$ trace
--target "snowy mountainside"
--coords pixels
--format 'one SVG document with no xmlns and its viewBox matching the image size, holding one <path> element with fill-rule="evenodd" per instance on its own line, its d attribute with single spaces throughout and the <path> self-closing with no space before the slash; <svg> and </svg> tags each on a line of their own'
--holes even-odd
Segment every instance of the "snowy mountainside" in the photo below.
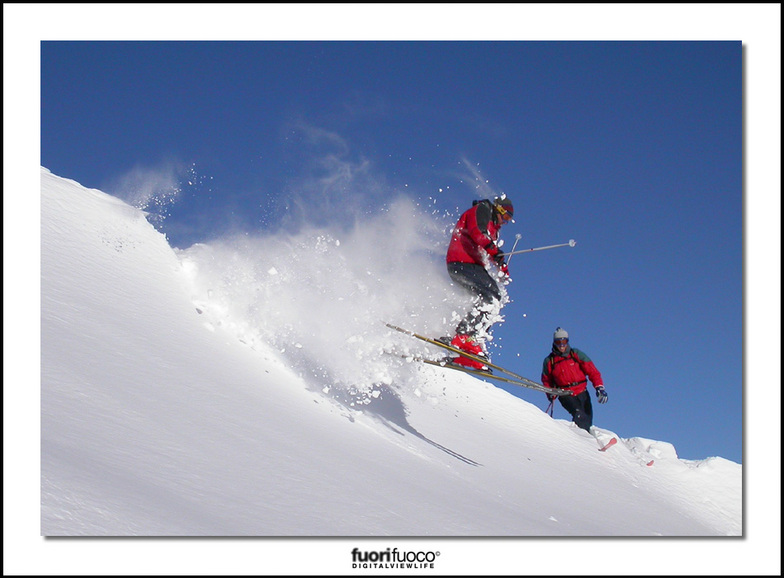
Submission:
<svg viewBox="0 0 784 578">
<path fill-rule="evenodd" d="M 462 374 L 406 362 L 398 354 L 422 351 L 422 344 L 383 327 L 382 318 L 435 335 L 453 324 L 462 302 L 424 249 L 439 227 L 402 199 L 370 224 L 337 232 L 313 228 L 253 238 L 238 236 L 180 250 L 171 248 L 140 211 L 108 195 L 41 170 L 41 348 L 41 533 L 50 536 L 734 536 L 742 535 L 742 466 L 722 458 L 682 461 L 669 443 L 639 438 L 623 439 L 614 449 L 601 454 L 594 439 L 563 420 L 553 420 L 540 409 L 488 383 Z M 403 222 L 411 228 L 394 236 L 397 251 L 379 252 Z M 578 501 L 548 498 L 551 489 L 587 497 Z"/>
</svg>

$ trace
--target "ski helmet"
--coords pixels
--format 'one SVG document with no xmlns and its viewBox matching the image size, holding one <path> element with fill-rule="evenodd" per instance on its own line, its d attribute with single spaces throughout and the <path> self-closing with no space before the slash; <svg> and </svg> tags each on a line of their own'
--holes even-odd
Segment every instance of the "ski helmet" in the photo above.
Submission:
<svg viewBox="0 0 784 578">
<path fill-rule="evenodd" d="M 514 208 L 512 203 L 504 194 L 500 197 L 496 197 L 493 202 L 495 209 L 502 215 L 508 215 L 510 220 L 513 222 Z"/>
<path fill-rule="evenodd" d="M 568 341 L 569 336 L 567 331 L 560 327 L 557 327 L 554 333 L 553 338 L 554 342 L 557 339 L 567 339 Z"/>
</svg>

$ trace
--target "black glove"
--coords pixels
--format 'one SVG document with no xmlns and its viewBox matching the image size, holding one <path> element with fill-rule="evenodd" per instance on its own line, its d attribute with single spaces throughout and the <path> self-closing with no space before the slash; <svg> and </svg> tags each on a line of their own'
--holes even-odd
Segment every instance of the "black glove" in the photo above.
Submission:
<svg viewBox="0 0 784 578">
<path fill-rule="evenodd" d="M 553 394 L 546 394 L 546 396 L 549 402 L 553 402 L 556 398 L 557 396 Z"/>
<path fill-rule="evenodd" d="M 505 266 L 505 255 L 503 251 L 499 249 L 498 251 L 493 257 L 494 260 L 499 267 L 501 267 Z"/>
<path fill-rule="evenodd" d="M 596 390 L 596 398 L 597 396 L 598 403 L 603 404 L 607 403 L 608 400 L 608 396 L 603 386 L 599 386 L 595 388 Z"/>
</svg>

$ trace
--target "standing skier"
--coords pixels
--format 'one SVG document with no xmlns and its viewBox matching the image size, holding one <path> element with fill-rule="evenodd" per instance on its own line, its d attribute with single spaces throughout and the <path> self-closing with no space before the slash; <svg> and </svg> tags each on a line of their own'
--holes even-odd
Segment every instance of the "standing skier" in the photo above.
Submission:
<svg viewBox="0 0 784 578">
<path fill-rule="evenodd" d="M 483 347 L 483 337 L 493 322 L 491 313 L 497 314 L 502 305 L 503 295 L 498 281 L 489 273 L 492 264 L 499 270 L 502 279 L 508 280 L 508 269 L 498 243 L 500 229 L 505 223 L 512 222 L 514 210 L 512 203 L 505 195 L 491 200 L 474 201 L 473 206 L 461 215 L 453 230 L 446 256 L 447 269 L 452 280 L 469 291 L 474 297 L 473 307 L 456 328 L 456 335 L 451 340 L 447 337 L 439 339 L 458 349 L 486 358 L 487 354 Z M 482 363 L 461 356 L 451 361 L 473 369 L 488 369 Z"/>
<path fill-rule="evenodd" d="M 563 329 L 559 327 L 554 331 L 552 351 L 544 360 L 542 374 L 542 384 L 548 387 L 556 387 L 572 390 L 571 396 L 560 396 L 559 401 L 572 417 L 575 424 L 590 433 L 592 424 L 592 408 L 590 396 L 587 390 L 587 382 L 589 378 L 596 392 L 597 401 L 601 404 L 607 403 L 608 397 L 603 386 L 602 376 L 590 358 L 580 350 L 570 347 L 568 333 Z M 557 396 L 546 394 L 549 401 L 553 401 Z"/>
</svg>

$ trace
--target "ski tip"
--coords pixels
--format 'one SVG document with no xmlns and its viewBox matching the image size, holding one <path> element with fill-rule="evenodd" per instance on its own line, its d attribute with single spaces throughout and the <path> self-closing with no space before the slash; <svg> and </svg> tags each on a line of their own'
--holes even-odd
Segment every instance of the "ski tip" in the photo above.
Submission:
<svg viewBox="0 0 784 578">
<path fill-rule="evenodd" d="M 617 438 L 612 438 L 606 445 L 598 449 L 603 452 L 615 445 L 617 442 Z"/>
</svg>

